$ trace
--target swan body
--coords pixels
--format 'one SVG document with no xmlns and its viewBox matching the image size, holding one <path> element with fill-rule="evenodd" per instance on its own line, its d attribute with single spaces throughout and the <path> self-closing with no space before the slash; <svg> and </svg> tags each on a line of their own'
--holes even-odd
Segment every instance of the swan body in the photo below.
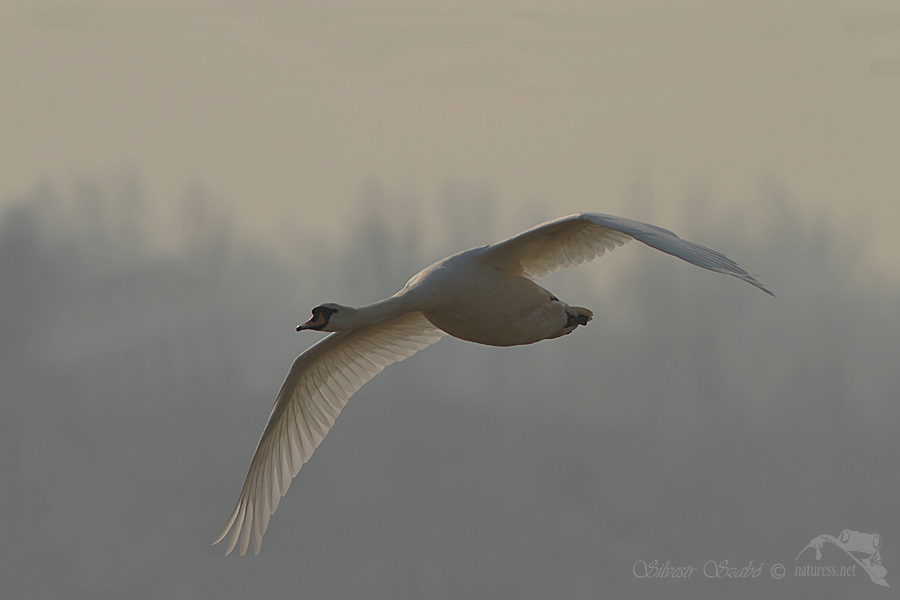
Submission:
<svg viewBox="0 0 900 600">
<path fill-rule="evenodd" d="M 566 304 L 533 281 L 552 272 L 586 262 L 633 239 L 709 270 L 737 277 L 772 295 L 767 288 L 723 254 L 680 238 L 666 229 L 637 221 L 598 213 L 584 213 L 545 223 L 502 242 L 468 250 L 438 261 L 411 278 L 404 288 L 391 297 L 358 309 L 330 303 L 314 307 L 312 319 L 296 328 L 332 332 L 296 358 L 282 386 L 252 460 L 240 497 L 226 526 L 214 543 L 221 541 L 232 530 L 226 555 L 240 542 L 240 555 L 245 554 L 252 534 L 255 554 L 259 554 L 262 538 L 270 517 L 301 467 L 309 459 L 352 394 L 387 365 L 404 359 L 447 335 L 478 343 L 496 346 L 524 345 L 565 335 L 590 321 L 593 314 L 587 309 Z"/>
<path fill-rule="evenodd" d="M 413 277 L 400 294 L 404 301 L 421 311 L 432 324 L 447 334 L 464 340 L 492 346 L 508 346 L 528 344 L 562 335 L 575 328 L 566 325 L 571 308 L 531 279 L 497 270 L 483 259 L 486 246 L 457 254 L 432 265 Z"/>
</svg>

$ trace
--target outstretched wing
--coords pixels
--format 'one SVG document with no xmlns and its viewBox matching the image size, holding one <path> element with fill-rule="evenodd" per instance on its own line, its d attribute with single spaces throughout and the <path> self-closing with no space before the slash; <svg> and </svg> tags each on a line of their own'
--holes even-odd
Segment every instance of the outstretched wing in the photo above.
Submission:
<svg viewBox="0 0 900 600">
<path fill-rule="evenodd" d="M 672 232 L 663 228 L 630 219 L 597 213 L 585 213 L 566 217 L 540 225 L 514 237 L 487 247 L 481 257 L 482 261 L 504 272 L 537 279 L 564 268 L 572 267 L 593 259 L 633 239 L 706 269 L 739 278 L 770 294 L 775 295 L 730 259 L 720 253 L 695 243 L 680 238 Z"/>
<path fill-rule="evenodd" d="M 236 506 L 226 526 L 214 543 L 218 543 L 234 528 L 225 555 L 231 553 L 240 538 L 240 555 L 246 554 L 252 528 L 254 553 L 259 555 L 263 533 L 282 496 L 286 494 L 293 478 L 318 446 L 353 393 L 388 365 L 403 359 L 439 340 L 445 334 L 435 327 L 419 312 L 413 312 L 376 325 L 332 334 L 307 350 L 295 360 L 279 393 L 250 465 L 249 471 Z"/>
</svg>

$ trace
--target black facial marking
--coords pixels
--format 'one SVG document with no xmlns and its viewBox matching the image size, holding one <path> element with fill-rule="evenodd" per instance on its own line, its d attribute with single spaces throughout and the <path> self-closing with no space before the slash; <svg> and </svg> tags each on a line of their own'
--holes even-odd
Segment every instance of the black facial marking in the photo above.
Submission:
<svg viewBox="0 0 900 600">
<path fill-rule="evenodd" d="M 322 318 L 322 323 L 313 329 L 320 330 L 327 326 L 331 316 L 337 312 L 337 309 L 324 306 L 318 306 L 312 310 L 313 316 L 317 319 Z"/>
</svg>

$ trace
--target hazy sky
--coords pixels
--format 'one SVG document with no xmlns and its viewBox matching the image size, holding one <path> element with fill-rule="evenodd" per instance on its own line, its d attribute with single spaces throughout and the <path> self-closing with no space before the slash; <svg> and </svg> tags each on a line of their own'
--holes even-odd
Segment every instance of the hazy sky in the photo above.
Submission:
<svg viewBox="0 0 900 600">
<path fill-rule="evenodd" d="M 558 296 L 594 310 L 592 324 L 565 338 L 517 348 L 491 348 L 448 338 L 380 374 L 356 393 L 272 517 L 260 556 L 224 557 L 222 545 L 210 546 L 231 511 L 276 392 L 295 355 L 321 336 L 292 328 L 323 298 L 353 303 L 389 294 L 429 258 L 402 208 L 367 213 L 379 190 L 366 191 L 346 240 L 301 238 L 302 261 L 284 261 L 236 236 L 235 225 L 197 197 L 199 218 L 181 224 L 192 244 L 166 257 L 148 247 L 147 231 L 133 218 L 154 201 L 137 187 L 99 177 L 63 194 L 46 185 L 0 215 L 0 514 L 0 596 L 12 598 L 429 598 L 762 598 L 885 597 L 862 571 L 846 578 L 796 578 L 793 566 L 852 566 L 852 560 L 833 546 L 795 558 L 812 537 L 849 530 L 882 535 L 888 583 L 897 586 L 900 474 L 891 466 L 900 449 L 898 289 L 859 284 L 855 259 L 843 231 L 808 221 L 789 201 L 763 204 L 763 225 L 754 237 L 706 223 L 693 236 L 758 270 L 778 296 L 773 298 L 736 279 L 710 273 L 632 243 L 599 260 L 541 281 Z M 432 206 L 435 221 L 452 234 L 437 249 L 444 254 L 466 244 L 472 229 L 490 235 L 483 215 L 500 213 L 490 194 L 478 206 L 451 198 Z M 637 579 L 632 568 L 640 560 L 701 568 L 709 560 L 766 566 L 758 581 L 716 580 L 698 573 L 689 581 Z M 593 284 L 627 263 L 619 287 L 598 291 Z M 792 570 L 784 581 L 773 580 L 767 572 L 777 562 Z"/>
<path fill-rule="evenodd" d="M 679 225 L 687 197 L 706 194 L 717 206 L 753 205 L 761 186 L 775 180 L 812 213 L 823 213 L 866 233 L 861 250 L 879 266 L 900 276 L 894 257 L 900 250 L 892 225 L 900 220 L 900 12 L 894 2 L 861 0 L 756 1 L 739 3 L 624 0 L 597 2 L 480 1 L 476 2 L 366 1 L 330 2 L 67 2 L 11 0 L 0 9 L 0 199 L 23 194 L 47 176 L 56 182 L 134 168 L 157 204 L 177 203 L 190 182 L 202 182 L 233 208 L 243 231 L 273 239 L 304 232 L 309 219 L 337 236 L 364 182 L 372 177 L 416 197 L 434 196 L 450 176 L 489 183 L 510 215 L 525 201 L 547 206 L 549 216 L 594 209 Z M 648 193 L 663 207 L 659 216 L 633 200 Z M 511 217 L 499 220 L 503 233 L 515 233 L 521 225 Z"/>
<path fill-rule="evenodd" d="M 7 1 L 0 4 L 0 483 L 0 597 L 5 598 L 601 598 L 760 598 L 885 597 L 865 574 L 826 580 L 794 576 L 792 567 L 818 565 L 813 552 L 796 556 L 813 536 L 850 530 L 882 536 L 888 583 L 900 581 L 900 473 L 892 465 L 900 450 L 899 287 L 900 11 L 894 1 L 700 2 L 499 2 L 46 2 Z M 431 260 L 579 209 L 647 219 L 728 254 L 775 291 L 776 297 L 631 243 L 594 263 L 543 280 L 561 299 L 593 309 L 596 319 L 571 337 L 500 350 L 447 339 L 382 373 L 356 394 L 278 508 L 258 557 L 226 557 L 211 544 L 233 506 L 273 399 L 294 356 L 319 337 L 293 330 L 323 300 L 356 305 L 389 295 Z M 645 580 L 632 574 L 640 560 L 701 567 L 709 560 L 766 565 L 761 581 Z M 832 545 L 822 550 L 824 567 L 854 564 Z M 789 567 L 784 581 L 767 576 L 774 562 Z"/>
</svg>

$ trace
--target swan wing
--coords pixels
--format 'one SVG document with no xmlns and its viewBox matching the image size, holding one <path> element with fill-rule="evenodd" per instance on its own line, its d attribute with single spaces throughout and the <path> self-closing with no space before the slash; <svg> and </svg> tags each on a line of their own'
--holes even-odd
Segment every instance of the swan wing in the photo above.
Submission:
<svg viewBox="0 0 900 600">
<path fill-rule="evenodd" d="M 501 271 L 534 279 L 541 278 L 553 272 L 589 261 L 634 239 L 654 248 L 706 269 L 739 278 L 772 295 L 768 289 L 731 260 L 719 252 L 680 238 L 669 230 L 649 224 L 621 217 L 597 213 L 583 213 L 548 222 L 499 243 L 486 247 L 480 257 L 481 261 Z"/>
<path fill-rule="evenodd" d="M 445 333 L 435 327 L 419 312 L 411 312 L 380 324 L 334 333 L 312 346 L 295 360 L 279 393 L 250 465 L 238 502 L 225 527 L 214 543 L 218 543 L 234 528 L 225 555 L 230 553 L 240 539 L 240 554 L 245 555 L 252 532 L 254 553 L 259 555 L 263 533 L 282 496 L 286 494 L 292 480 L 323 439 L 348 400 L 360 387 L 390 364 L 404 359 L 439 340 Z"/>
</svg>

